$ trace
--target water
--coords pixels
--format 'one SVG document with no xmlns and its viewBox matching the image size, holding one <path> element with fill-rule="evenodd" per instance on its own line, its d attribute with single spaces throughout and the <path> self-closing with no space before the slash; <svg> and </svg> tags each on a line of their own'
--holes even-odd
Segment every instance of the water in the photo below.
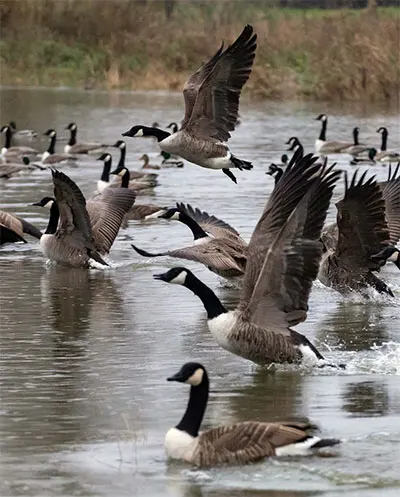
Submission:
<svg viewBox="0 0 400 497">
<path fill-rule="evenodd" d="M 22 246 L 4 246 L 0 251 L 0 305 L 1 387 L 0 426 L 1 496 L 144 496 L 203 497 L 220 496 L 247 497 L 338 496 L 393 496 L 399 494 L 400 426 L 400 338 L 398 301 L 375 295 L 368 302 L 357 294 L 345 297 L 317 283 L 312 292 L 308 320 L 299 327 L 329 358 L 349 364 L 346 372 L 279 367 L 275 372 L 259 368 L 218 348 L 208 331 L 202 305 L 188 290 L 152 280 L 152 274 L 182 263 L 178 260 L 141 258 L 129 247 L 132 242 L 149 251 L 176 248 L 191 242 L 190 232 L 178 223 L 161 221 L 148 224 L 132 222 L 120 235 L 109 256 L 114 267 L 107 270 L 84 270 L 47 266 L 35 242 Z M 193 166 L 159 171 L 160 185 L 150 197 L 140 196 L 137 201 L 169 205 L 177 201 L 189 202 L 228 221 L 248 240 L 274 183 L 265 173 L 270 162 L 277 161 L 285 149 L 284 141 L 296 134 L 310 150 L 321 125 L 313 117 L 326 110 L 330 115 L 328 138 L 350 140 L 352 126 L 360 125 L 361 139 L 379 146 L 378 125 L 389 127 L 389 147 L 399 147 L 398 116 L 393 109 L 328 108 L 322 104 L 243 103 L 241 110 L 243 121 L 230 142 L 236 154 L 255 163 L 254 171 L 238 173 L 238 186 L 221 173 Z M 201 471 L 165 460 L 163 442 L 165 431 L 178 422 L 187 402 L 188 387 L 164 381 L 189 359 L 203 362 L 211 376 L 211 396 L 203 427 L 250 419 L 274 420 L 305 416 L 320 425 L 323 434 L 345 439 L 337 456 L 272 460 L 240 468 L 223 468 Z M 1 122 L 14 119 L 20 127 L 30 127 L 43 131 L 52 126 L 65 136 L 64 127 L 71 121 L 77 121 L 81 139 L 112 142 L 132 124 L 179 121 L 183 112 L 180 94 L 143 94 L 1 89 Z M 28 205 L 52 193 L 50 171 L 40 171 L 0 183 L 0 207 L 22 215 L 44 229 L 48 212 Z M 76 168 L 63 167 L 89 197 L 100 175 L 101 163 L 84 158 Z M 189 262 L 184 264 L 210 285 L 227 305 L 235 305 L 239 294 L 203 267 Z M 140 154 L 148 152 L 154 162 L 159 159 L 155 142 L 128 138 L 128 163 L 136 168 Z M 393 265 L 385 267 L 384 276 L 396 293 L 400 294 L 400 274 Z M 380 166 L 370 169 L 380 179 L 385 179 L 387 168 Z M 339 157 L 340 166 L 349 171 L 346 159 Z M 335 208 L 332 204 L 328 220 L 334 220 Z M 335 193 L 335 199 L 341 198 L 342 183 Z"/>
</svg>

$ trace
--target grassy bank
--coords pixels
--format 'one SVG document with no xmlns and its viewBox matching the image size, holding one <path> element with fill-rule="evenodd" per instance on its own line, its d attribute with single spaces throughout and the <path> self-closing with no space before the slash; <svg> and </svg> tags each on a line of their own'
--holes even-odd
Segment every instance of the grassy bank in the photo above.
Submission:
<svg viewBox="0 0 400 497">
<path fill-rule="evenodd" d="M 0 4 L 0 22 L 2 27 L 1 56 L 1 84 L 20 84 L 54 86 L 62 85 L 92 88 L 155 89 L 180 89 L 190 72 L 215 51 L 222 39 L 230 41 L 239 34 L 245 23 L 252 23 L 260 37 L 254 69 L 246 90 L 253 96 L 263 98 L 311 98 L 329 100 L 397 100 L 400 90 L 400 64 L 398 55 L 400 35 L 400 8 L 378 9 L 375 13 L 359 10 L 296 10 L 266 8 L 264 2 L 176 2 L 172 18 L 166 19 L 163 2 L 158 1 L 101 0 L 3 0 Z"/>
</svg>

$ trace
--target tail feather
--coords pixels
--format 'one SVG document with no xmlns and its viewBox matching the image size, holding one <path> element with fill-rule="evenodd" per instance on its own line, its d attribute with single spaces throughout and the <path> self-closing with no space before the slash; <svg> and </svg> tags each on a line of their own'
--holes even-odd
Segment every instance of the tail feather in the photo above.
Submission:
<svg viewBox="0 0 400 497">
<path fill-rule="evenodd" d="M 103 260 L 103 259 L 97 251 L 93 250 L 89 250 L 89 254 L 90 258 L 91 258 L 97 262 L 102 265 L 109 266 L 109 264 Z"/>
<path fill-rule="evenodd" d="M 239 169 L 240 170 L 244 170 L 242 169 L 249 170 L 253 168 L 253 164 L 251 162 L 242 160 L 238 158 L 232 154 L 230 158 L 230 160 L 234 166 L 234 167 Z"/>
<path fill-rule="evenodd" d="M 319 441 L 312 445 L 311 449 L 318 449 L 337 445 L 341 443 L 341 440 L 332 438 L 333 439 L 327 438 L 325 439 L 320 439 Z"/>
</svg>

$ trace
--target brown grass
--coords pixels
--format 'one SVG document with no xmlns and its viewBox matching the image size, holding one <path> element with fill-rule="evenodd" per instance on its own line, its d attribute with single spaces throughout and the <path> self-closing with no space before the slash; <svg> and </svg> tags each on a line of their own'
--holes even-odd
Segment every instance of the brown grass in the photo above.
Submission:
<svg viewBox="0 0 400 497">
<path fill-rule="evenodd" d="M 135 0 L 0 0 L 0 21 L 2 28 L 1 57 L 1 75 L 3 84 L 12 83 L 139 89 L 180 89 L 189 74 L 217 49 L 222 39 L 231 41 L 238 35 L 246 22 L 253 23 L 259 36 L 259 43 L 254 69 L 246 90 L 253 96 L 263 98 L 288 98 L 305 97 L 328 100 L 397 100 L 400 92 L 400 65 L 398 53 L 400 41 L 399 9 L 380 9 L 376 12 L 342 10 L 334 11 L 274 9 L 264 7 L 265 2 L 190 2 L 183 0 L 176 3 L 172 19 L 166 20 L 163 2 Z"/>
</svg>

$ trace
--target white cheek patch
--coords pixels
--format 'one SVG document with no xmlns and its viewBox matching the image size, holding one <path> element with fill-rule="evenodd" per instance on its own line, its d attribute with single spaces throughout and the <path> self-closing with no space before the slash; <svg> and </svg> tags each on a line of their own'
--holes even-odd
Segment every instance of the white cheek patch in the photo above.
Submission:
<svg viewBox="0 0 400 497">
<path fill-rule="evenodd" d="M 47 202 L 44 206 L 46 208 L 50 209 L 54 202 L 54 201 L 51 200 Z"/>
<path fill-rule="evenodd" d="M 144 136 L 143 131 L 142 129 L 139 129 L 135 134 L 134 136 L 137 136 L 141 137 L 139 136 Z"/>
<path fill-rule="evenodd" d="M 124 142 L 120 144 L 119 148 L 121 148 L 122 149 L 126 147 L 126 145 Z"/>
<path fill-rule="evenodd" d="M 201 383 L 203 378 L 204 370 L 200 368 L 199 368 L 184 382 L 193 386 L 197 386 Z"/>
<path fill-rule="evenodd" d="M 184 285 L 185 283 L 186 278 L 187 274 L 185 271 L 183 271 L 176 276 L 176 277 L 169 281 L 171 282 L 168 283 Z"/>
<path fill-rule="evenodd" d="M 117 174 L 122 177 L 122 175 L 123 177 L 125 173 L 125 169 L 123 169 Z"/>
<path fill-rule="evenodd" d="M 175 212 L 171 217 L 170 219 L 179 220 L 179 212 Z"/>
<path fill-rule="evenodd" d="M 387 261 L 396 262 L 397 262 L 398 256 L 399 256 L 399 252 L 396 250 L 387 260 Z"/>
<path fill-rule="evenodd" d="M 54 137 L 56 134 L 55 130 L 54 132 L 53 130 L 50 134 L 51 137 Z"/>
</svg>

